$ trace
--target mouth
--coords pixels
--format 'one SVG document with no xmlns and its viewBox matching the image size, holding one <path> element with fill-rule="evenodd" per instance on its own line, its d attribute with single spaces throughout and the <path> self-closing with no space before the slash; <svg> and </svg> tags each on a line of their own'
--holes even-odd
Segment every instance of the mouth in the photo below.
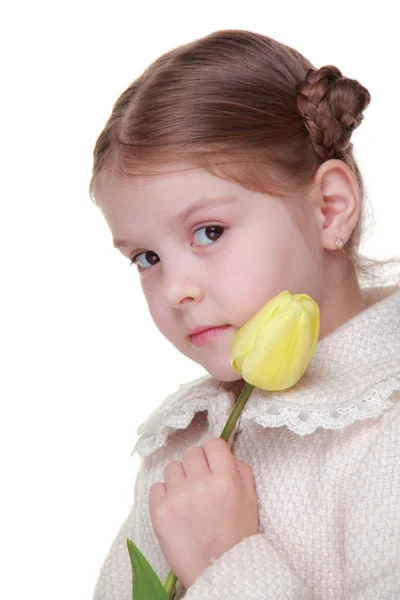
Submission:
<svg viewBox="0 0 400 600">
<path fill-rule="evenodd" d="M 202 346 L 210 343 L 222 335 L 224 331 L 231 327 L 228 325 L 223 325 L 225 326 L 214 327 L 207 329 L 203 329 L 196 333 L 192 333 L 189 337 L 193 345 L 198 346 Z"/>
</svg>

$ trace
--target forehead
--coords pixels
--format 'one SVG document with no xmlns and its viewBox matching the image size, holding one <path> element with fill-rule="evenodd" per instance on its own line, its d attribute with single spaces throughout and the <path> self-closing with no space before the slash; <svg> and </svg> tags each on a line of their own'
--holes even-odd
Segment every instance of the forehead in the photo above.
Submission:
<svg viewBox="0 0 400 600">
<path fill-rule="evenodd" d="M 133 213 L 139 219 L 155 212 L 167 218 L 183 208 L 200 199 L 234 195 L 240 197 L 253 194 L 236 182 L 218 177 L 200 168 L 191 168 L 190 170 L 170 172 L 149 177 L 139 176 L 124 178 L 118 177 L 112 174 L 104 173 L 99 174 L 95 190 L 95 199 L 101 210 L 107 218 L 115 217 L 119 214 L 127 215 Z"/>
<path fill-rule="evenodd" d="M 171 226 L 173 221 L 177 224 L 184 221 L 185 216 L 189 218 L 191 208 L 203 203 L 214 206 L 224 203 L 225 199 L 236 199 L 237 203 L 255 193 L 244 188 L 238 183 L 218 177 L 201 168 L 186 168 L 186 170 L 172 171 L 149 177 L 138 177 L 122 178 L 108 173 L 100 174 L 96 184 L 95 198 L 115 238 L 122 239 L 136 239 L 139 234 L 141 228 L 150 228 L 157 225 Z"/>
<path fill-rule="evenodd" d="M 144 176 L 121 177 L 109 172 L 103 172 L 98 175 L 95 188 L 96 199 L 103 204 L 116 201 L 120 202 L 140 200 L 144 198 L 150 200 L 167 200 L 171 202 L 175 199 L 189 200 L 188 193 L 192 195 L 197 192 L 204 192 L 233 190 L 244 189 L 238 183 L 215 175 L 201 168 L 180 163 L 169 167 L 167 171 L 156 175 Z"/>
</svg>

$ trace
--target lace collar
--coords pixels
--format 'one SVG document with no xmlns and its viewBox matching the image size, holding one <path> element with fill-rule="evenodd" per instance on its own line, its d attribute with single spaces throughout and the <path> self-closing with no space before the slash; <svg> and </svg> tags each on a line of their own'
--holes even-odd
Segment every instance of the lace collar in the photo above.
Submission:
<svg viewBox="0 0 400 600">
<path fill-rule="evenodd" d="M 299 435 L 310 434 L 318 428 L 334 429 L 345 427 L 358 420 L 377 416 L 394 404 L 389 398 L 396 391 L 400 392 L 400 287 L 363 288 L 362 292 L 367 305 L 366 309 L 318 342 L 317 346 L 306 372 L 296 385 L 282 392 L 266 392 L 255 387 L 236 426 L 248 419 L 266 427 L 276 427 L 285 426 Z M 214 427 L 214 436 L 219 436 L 243 386 L 243 380 L 228 382 L 219 381 L 207 374 L 193 381 L 180 385 L 179 389 L 166 397 L 162 403 L 137 430 L 138 439 L 132 453 L 138 452 L 141 457 L 146 456 L 163 445 L 172 430 L 187 428 L 197 412 L 208 411 L 208 419 Z"/>
</svg>

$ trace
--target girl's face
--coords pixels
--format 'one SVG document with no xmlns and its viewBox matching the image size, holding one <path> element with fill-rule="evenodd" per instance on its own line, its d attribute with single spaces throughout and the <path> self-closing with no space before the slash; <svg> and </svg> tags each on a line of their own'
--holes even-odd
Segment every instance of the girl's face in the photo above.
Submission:
<svg viewBox="0 0 400 600">
<path fill-rule="evenodd" d="M 285 289 L 293 293 L 308 293 L 318 302 L 322 293 L 323 255 L 314 227 L 306 243 L 286 202 L 276 197 L 249 190 L 234 182 L 217 177 L 202 169 L 146 178 L 118 179 L 104 174 L 100 176 L 96 198 L 114 237 L 114 243 L 126 258 L 135 259 L 142 287 L 152 318 L 160 332 L 182 353 L 204 367 L 213 376 L 226 382 L 242 378 L 230 366 L 230 346 L 236 332 L 273 297 Z M 200 326 L 211 327 L 227 326 L 216 338 L 203 345 L 196 345 L 190 331 Z"/>
</svg>

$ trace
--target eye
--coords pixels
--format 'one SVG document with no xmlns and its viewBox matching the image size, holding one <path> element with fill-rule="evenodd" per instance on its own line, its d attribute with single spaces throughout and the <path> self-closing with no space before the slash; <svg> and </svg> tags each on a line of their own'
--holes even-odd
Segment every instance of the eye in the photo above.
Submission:
<svg viewBox="0 0 400 600">
<path fill-rule="evenodd" d="M 208 238 L 210 242 L 217 241 L 222 234 L 221 231 L 225 231 L 225 227 L 218 225 L 207 225 L 209 226 L 205 226 L 198 229 L 194 232 L 195 234 L 205 229 L 206 235 L 211 236 Z M 204 245 L 208 245 L 210 244 L 206 244 Z"/>
<path fill-rule="evenodd" d="M 140 272 L 148 269 L 150 267 L 140 264 L 139 259 L 143 256 L 146 261 L 152 266 L 156 263 L 159 259 L 157 254 L 151 251 L 145 251 L 147 252 L 142 252 L 134 256 L 131 261 L 129 266 L 133 265 L 137 265 Z M 226 229 L 225 227 L 218 225 L 208 225 L 200 228 L 195 231 L 194 234 L 205 230 L 207 237 L 210 242 L 214 242 L 218 240 Z M 208 243 L 203 245 L 209 245 Z"/>
<path fill-rule="evenodd" d="M 143 256 L 147 262 L 150 262 L 150 267 L 151 265 L 156 263 L 152 262 L 154 259 L 154 257 L 159 257 L 155 253 L 151 251 L 146 251 L 148 252 L 143 252 L 138 254 L 133 257 L 131 261 L 129 266 L 136 265 L 139 267 L 139 270 L 147 270 L 148 267 L 144 266 L 142 266 L 139 262 L 139 258 Z"/>
</svg>

